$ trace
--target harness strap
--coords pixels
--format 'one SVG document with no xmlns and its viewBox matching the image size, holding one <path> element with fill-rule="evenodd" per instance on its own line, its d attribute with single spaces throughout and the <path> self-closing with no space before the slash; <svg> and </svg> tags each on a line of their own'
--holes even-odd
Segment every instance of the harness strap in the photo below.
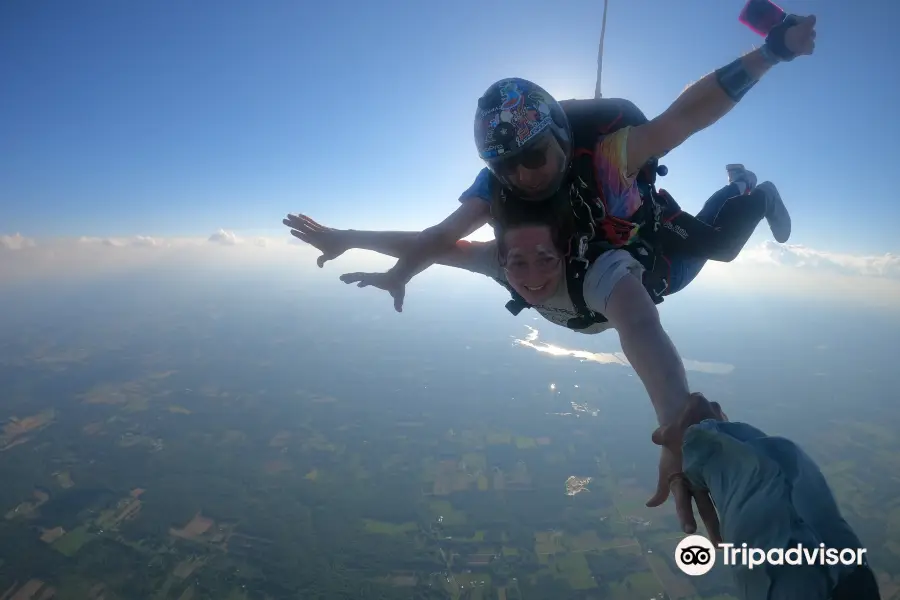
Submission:
<svg viewBox="0 0 900 600">
<path fill-rule="evenodd" d="M 584 296 L 584 280 L 589 266 L 605 252 L 621 249 L 630 253 L 644 268 L 642 283 L 653 301 L 657 305 L 663 302 L 665 293 L 668 288 L 668 261 L 650 249 L 646 244 L 638 242 L 622 248 L 617 248 L 607 243 L 597 242 L 590 245 L 585 255 L 588 266 L 581 262 L 570 262 L 566 270 L 567 290 L 571 301 L 579 316 L 568 321 L 567 327 L 574 329 L 582 329 L 596 323 L 603 323 L 609 321 L 605 316 L 590 309 L 586 303 Z"/>
<path fill-rule="evenodd" d="M 567 321 L 566 327 L 575 330 L 585 329 L 593 324 L 605 323 L 609 320 L 603 315 L 592 310 L 587 306 L 584 296 L 584 281 L 587 270 L 595 257 L 590 257 L 586 266 L 582 263 L 570 263 L 566 271 L 567 292 L 578 316 L 572 318 Z"/>
<path fill-rule="evenodd" d="M 505 306 L 510 313 L 514 316 L 518 316 L 524 309 L 532 308 L 532 305 L 525 300 L 507 281 L 499 278 L 494 278 L 494 280 L 507 289 L 510 293 L 512 298 L 507 302 Z"/>
<path fill-rule="evenodd" d="M 505 306 L 510 313 L 514 316 L 518 316 L 523 310 L 533 307 L 526 301 L 522 297 L 514 298 L 507 302 Z M 519 295 L 512 289 L 512 293 L 516 296 Z"/>
<path fill-rule="evenodd" d="M 570 187 L 570 204 L 576 218 L 576 235 L 580 238 L 586 238 L 587 243 L 593 242 L 597 237 L 618 246 L 624 246 L 634 234 L 638 224 L 630 220 L 618 218 L 610 214 L 601 189 L 597 184 L 593 153 L 585 149 L 579 149 L 575 154 L 573 169 L 574 180 Z M 579 250 L 584 249 L 582 244 Z"/>
</svg>

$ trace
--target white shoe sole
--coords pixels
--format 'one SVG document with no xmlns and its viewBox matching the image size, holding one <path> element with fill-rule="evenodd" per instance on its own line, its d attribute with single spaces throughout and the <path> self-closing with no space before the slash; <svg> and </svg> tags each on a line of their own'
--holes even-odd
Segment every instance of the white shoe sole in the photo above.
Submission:
<svg viewBox="0 0 900 600">
<path fill-rule="evenodd" d="M 775 240 L 780 243 L 784 243 L 789 240 L 791 233 L 791 217 L 775 185 L 772 182 L 766 181 L 759 184 L 756 189 L 763 190 L 767 197 L 768 202 L 767 206 L 766 217 Z"/>
<path fill-rule="evenodd" d="M 739 182 L 744 182 L 748 186 L 744 193 L 747 193 L 755 188 L 757 184 L 757 176 L 753 172 L 748 170 L 741 164 L 730 164 L 725 166 L 728 174 L 729 184 Z M 732 179 L 732 172 L 737 172 L 740 176 L 736 178 Z"/>
</svg>

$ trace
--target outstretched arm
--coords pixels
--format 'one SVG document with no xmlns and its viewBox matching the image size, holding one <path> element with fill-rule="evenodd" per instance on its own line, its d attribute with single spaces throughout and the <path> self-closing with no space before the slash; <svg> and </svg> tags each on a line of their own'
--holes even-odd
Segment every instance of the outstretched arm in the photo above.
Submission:
<svg viewBox="0 0 900 600">
<path fill-rule="evenodd" d="M 395 266 L 390 270 L 390 274 L 398 281 L 405 283 L 415 275 L 434 263 L 439 262 L 438 258 L 453 250 L 455 244 L 487 223 L 490 213 L 488 204 L 477 198 L 464 202 L 449 216 L 439 224 L 426 229 L 404 244 L 403 251 L 396 255 L 399 259 Z"/>
<path fill-rule="evenodd" d="M 690 394 L 684 364 L 674 345 L 661 324 L 658 311 L 638 277 L 629 273 L 621 277 L 613 287 L 603 313 L 618 333 L 623 352 L 646 388 L 656 413 L 660 425 L 670 423 L 681 413 Z"/>
<path fill-rule="evenodd" d="M 675 422 L 686 406 L 690 395 L 683 361 L 660 321 L 658 311 L 638 277 L 630 273 L 618 280 L 610 295 L 605 314 L 611 323 L 618 331 L 623 352 L 646 388 L 657 415 L 658 422 L 663 426 Z M 676 511 L 684 533 L 693 534 L 697 529 L 693 504 L 712 537 L 719 537 L 715 508 L 707 490 L 693 490 L 678 476 L 682 469 L 682 457 L 680 449 L 663 448 L 661 452 L 656 493 L 647 503 L 648 507 L 661 506 L 672 493 Z"/>
<path fill-rule="evenodd" d="M 674 421 L 684 408 L 689 396 L 689 390 L 683 361 L 661 324 L 658 311 L 640 280 L 642 268 L 630 255 L 623 251 L 612 251 L 598 258 L 584 276 L 584 300 L 589 308 L 607 317 L 609 324 L 617 330 L 623 352 L 646 388 L 660 425 L 665 425 Z M 661 454 L 656 492 L 646 505 L 652 507 L 662 505 L 674 491 L 676 512 L 686 534 L 697 530 L 692 505 L 692 494 L 686 485 L 670 485 L 671 478 L 681 470 L 681 454 L 665 448 Z M 712 520 L 715 514 L 707 495 L 693 493 L 700 515 L 706 523 Z"/>
<path fill-rule="evenodd" d="M 660 425 L 667 424 L 680 414 L 690 394 L 684 363 L 661 323 L 658 310 L 641 281 L 643 269 L 631 255 L 622 249 L 601 254 L 584 274 L 583 285 L 584 300 L 588 308 L 606 317 L 609 323 L 618 333 L 624 354 L 646 388 Z"/>
<path fill-rule="evenodd" d="M 459 208 L 441 223 L 425 230 L 420 234 L 415 243 L 398 261 L 396 265 L 386 273 L 378 277 L 381 289 L 389 289 L 393 298 L 395 310 L 401 313 L 405 296 L 405 285 L 414 275 L 428 267 L 441 254 L 452 249 L 455 243 L 473 232 L 488 222 L 490 217 L 491 187 L 494 181 L 488 169 L 483 169 L 468 190 L 461 195 Z"/>
<path fill-rule="evenodd" d="M 633 128 L 628 136 L 627 159 L 629 174 L 635 173 L 650 159 L 661 156 L 679 146 L 691 136 L 713 124 L 730 111 L 750 88 L 778 61 L 771 48 L 767 45 L 750 53 L 706 76 L 688 87 L 665 112 L 648 123 Z M 795 56 L 811 54 L 814 48 L 816 17 L 810 16 L 787 22 L 781 26 L 781 37 L 774 46 Z"/>
<path fill-rule="evenodd" d="M 350 249 L 367 250 L 398 258 L 408 254 L 416 249 L 420 242 L 421 232 L 340 230 L 325 227 L 305 215 L 289 215 L 282 222 L 290 228 L 293 236 L 319 249 L 327 259 L 335 257 Z M 500 265 L 496 257 L 496 244 L 492 242 L 471 242 L 459 240 L 426 264 L 420 265 L 414 274 L 420 272 L 432 264 L 437 264 L 454 267 L 494 276 Z"/>
<path fill-rule="evenodd" d="M 344 232 L 350 244 L 348 248 L 367 250 L 398 258 L 408 255 L 419 247 L 421 243 L 421 232 L 367 231 L 348 230 Z M 433 264 L 454 267 L 476 272 L 480 272 L 484 269 L 477 268 L 483 263 L 480 259 L 486 251 L 492 251 L 497 245 L 491 242 L 471 242 L 464 240 L 459 240 L 445 248 L 441 252 L 434 255 L 432 260 L 416 265 L 413 275 L 417 274 Z"/>
</svg>

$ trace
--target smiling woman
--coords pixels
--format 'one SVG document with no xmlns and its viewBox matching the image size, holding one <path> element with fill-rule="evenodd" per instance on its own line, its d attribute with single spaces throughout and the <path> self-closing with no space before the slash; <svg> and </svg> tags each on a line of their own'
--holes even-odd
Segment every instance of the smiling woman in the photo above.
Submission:
<svg viewBox="0 0 900 600">
<path fill-rule="evenodd" d="M 532 304 L 540 304 L 556 293 L 563 274 L 561 255 L 554 242 L 550 228 L 545 225 L 532 225 L 508 230 L 504 235 L 504 244 L 507 249 L 504 259 L 504 267 L 508 281 L 526 301 Z"/>
<path fill-rule="evenodd" d="M 567 238 L 572 226 L 572 214 L 566 203 L 552 200 L 540 204 L 510 202 L 497 202 L 492 208 L 498 235 L 498 253 L 509 284 L 530 304 L 539 305 L 558 292 L 560 283 L 564 281 L 564 266 L 562 258 L 566 251 L 561 241 Z"/>
</svg>

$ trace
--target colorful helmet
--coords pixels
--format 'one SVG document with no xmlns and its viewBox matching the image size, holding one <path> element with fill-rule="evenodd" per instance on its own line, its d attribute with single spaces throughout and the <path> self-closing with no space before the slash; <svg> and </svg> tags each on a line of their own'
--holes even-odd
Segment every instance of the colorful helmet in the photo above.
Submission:
<svg viewBox="0 0 900 600">
<path fill-rule="evenodd" d="M 555 194 L 564 180 L 572 154 L 572 137 L 569 123 L 561 106 L 547 91 L 532 82 L 518 78 L 507 78 L 499 81 L 490 86 L 479 100 L 474 123 L 475 142 L 480 156 L 501 183 L 526 199 L 535 200 L 545 199 Z M 540 190 L 525 191 L 514 185 L 512 178 L 520 165 L 532 170 L 546 165 L 547 156 L 545 150 L 550 139 L 555 139 L 562 150 L 554 180 L 542 186 Z"/>
</svg>

